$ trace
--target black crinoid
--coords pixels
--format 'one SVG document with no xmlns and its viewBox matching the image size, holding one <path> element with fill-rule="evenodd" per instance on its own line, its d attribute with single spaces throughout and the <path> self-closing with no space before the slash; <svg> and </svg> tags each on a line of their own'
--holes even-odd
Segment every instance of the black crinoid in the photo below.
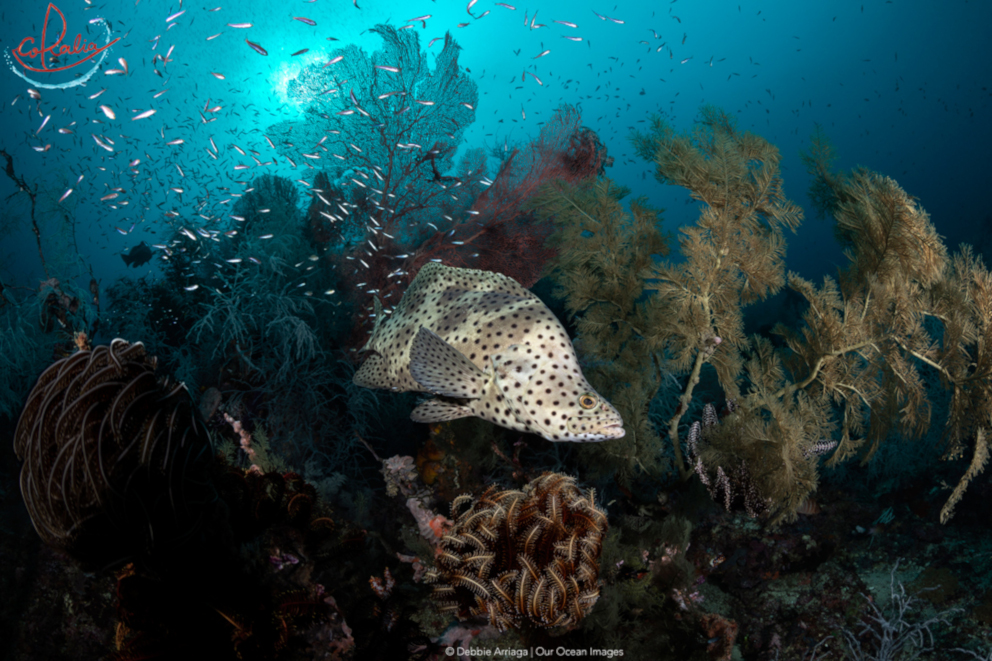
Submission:
<svg viewBox="0 0 992 661">
<path fill-rule="evenodd" d="M 206 476 L 206 466 L 211 457 L 209 436 L 184 385 L 155 376 L 156 359 L 147 355 L 143 344 L 116 339 L 109 345 L 80 351 L 51 365 L 40 377 L 29 396 L 15 433 L 14 450 L 23 463 L 20 478 L 21 492 L 35 528 L 45 542 L 89 564 L 108 565 L 150 553 L 168 554 L 192 535 L 213 495 Z"/>
<path fill-rule="evenodd" d="M 518 491 L 490 487 L 477 500 L 465 494 L 452 501 L 453 528 L 440 541 L 436 568 L 429 572 L 428 580 L 434 584 L 433 595 L 442 603 L 441 610 L 465 617 L 488 617 L 490 623 L 500 630 L 527 627 L 569 627 L 579 622 L 595 604 L 599 595 L 598 575 L 601 547 L 608 528 L 607 517 L 595 504 L 594 491 L 579 488 L 572 477 L 556 473 L 545 473 Z"/>
</svg>

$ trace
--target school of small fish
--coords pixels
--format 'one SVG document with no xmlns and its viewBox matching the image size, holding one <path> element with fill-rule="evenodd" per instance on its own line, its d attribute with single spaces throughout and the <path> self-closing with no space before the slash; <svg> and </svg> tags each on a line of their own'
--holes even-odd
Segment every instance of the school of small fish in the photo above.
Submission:
<svg viewBox="0 0 992 661">
<path fill-rule="evenodd" d="M 248 154 L 222 134 L 206 136 L 209 145 L 198 152 L 214 162 L 205 162 L 186 149 L 192 124 L 203 126 L 216 122 L 225 110 L 221 104 L 211 104 L 212 99 L 224 95 L 226 90 L 208 86 L 206 81 L 191 81 L 194 96 L 200 95 L 200 86 L 208 95 L 201 108 L 192 107 L 196 114 L 185 121 L 168 95 L 176 75 L 177 59 L 184 53 L 181 40 L 175 39 L 166 48 L 164 42 L 172 37 L 168 32 L 191 27 L 198 18 L 214 23 L 219 30 L 203 39 L 208 42 L 224 36 L 227 30 L 249 35 L 241 39 L 250 51 L 261 56 L 270 56 L 262 37 L 257 36 L 258 22 L 251 20 L 200 18 L 230 13 L 221 6 L 201 9 L 183 8 L 181 1 L 180 8 L 164 17 L 164 33 L 157 34 L 148 40 L 151 59 L 141 57 L 143 68 L 149 67 L 154 75 L 162 79 L 162 89 L 154 90 L 143 105 L 135 108 L 130 96 L 123 96 L 129 89 L 116 88 L 118 97 L 101 102 L 96 108 L 103 117 L 91 119 L 88 130 L 93 145 L 109 154 L 101 158 L 91 153 L 80 155 L 76 168 L 91 176 L 91 182 L 109 177 L 123 185 L 102 184 L 111 192 L 95 196 L 106 211 L 128 211 L 116 224 L 154 233 L 153 218 L 159 212 L 184 236 L 195 241 L 195 234 L 179 227 L 177 217 L 198 217 L 204 221 L 196 233 L 203 238 L 219 239 L 223 233 L 208 226 L 221 222 L 225 215 L 210 197 L 220 192 L 227 196 L 216 204 L 229 204 L 238 196 L 237 187 L 248 188 L 249 180 L 222 175 L 224 153 L 214 138 L 226 140 L 231 148 L 243 157 Z M 179 149 L 166 157 L 180 159 L 174 164 L 181 180 L 186 178 L 186 172 L 197 173 L 197 190 L 194 198 L 183 198 L 184 204 L 165 209 L 170 191 L 182 195 L 184 188 L 170 185 L 157 189 L 167 194 L 156 200 L 156 186 L 142 185 L 141 158 L 129 158 L 126 169 L 105 160 L 136 151 L 134 142 L 118 131 L 124 127 L 115 123 L 120 113 L 126 113 L 132 122 L 162 117 L 157 130 L 161 147 Z M 558 18 L 545 22 L 538 22 L 539 10 L 524 9 L 523 26 L 529 32 L 556 27 L 569 30 L 579 29 L 580 22 Z M 275 154 L 264 160 L 259 151 L 251 149 L 252 164 L 242 162 L 228 165 L 234 176 L 253 168 L 275 169 L 282 164 Z M 27 91 L 43 119 L 33 134 L 44 142 L 52 124 L 54 113 L 40 112 L 43 103 L 42 92 L 32 88 Z M 117 65 L 104 70 L 105 76 L 121 76 L 126 80 L 136 74 L 126 57 L 117 57 Z M 86 131 L 78 120 L 57 127 L 57 133 L 77 141 L 84 140 Z M 302 153 L 303 163 L 299 164 L 287 158 L 290 168 L 316 168 L 308 160 L 319 161 L 326 146 L 320 143 L 315 150 Z M 407 19 L 401 29 L 426 29 L 434 14 L 422 14 Z M 349 93 L 351 105 L 336 112 L 342 116 L 367 115 L 351 89 Z M 478 0 L 469 0 L 465 12 L 475 21 L 490 17 L 492 9 L 478 10 Z M 84 193 L 77 185 L 66 187 L 58 201 L 61 205 L 72 195 L 78 205 Z M 521 81 L 526 82 L 528 75 L 540 88 L 546 85 L 532 64 L 521 72 Z M 295 15 L 289 19 L 310 28 L 316 28 L 320 22 L 311 16 Z M 388 74 L 402 74 L 402 68 L 397 64 L 375 64 L 376 69 Z M 617 25 L 625 25 L 625 20 L 592 10 L 595 18 Z M 336 202 L 341 214 L 324 212 L 329 219 L 337 221 L 350 212 L 344 205 Z M 519 12 L 517 6 L 495 1 L 492 8 L 504 12 Z M 554 57 L 553 49 L 544 47 L 531 60 L 542 60 Z M 358 170 L 358 176 L 367 181 L 351 178 L 353 185 L 365 187 L 370 184 L 367 173 Z M 225 111 L 234 117 L 251 110 L 251 104 Z M 562 39 L 590 44 L 588 39 L 572 34 L 561 34 Z M 180 247 L 174 243 L 160 248 L 162 258 L 168 259 L 171 251 Z M 343 61 L 344 55 L 336 54 L 323 64 L 327 68 Z M 222 71 L 216 70 L 208 73 L 217 81 L 227 81 L 229 76 Z M 144 145 L 145 163 L 150 165 L 154 160 L 150 153 L 154 145 Z M 425 150 L 423 145 L 411 142 L 398 145 L 403 149 Z M 429 99 L 409 99 L 415 105 L 432 106 L 436 101 Z M 312 45 L 293 51 L 288 57 L 301 56 L 311 51 Z M 39 152 L 47 152 L 54 146 L 50 141 L 32 148 Z M 105 87 L 88 96 L 90 100 L 105 96 L 109 88 Z M 258 135 L 257 131 L 241 129 L 236 134 Z M 354 153 L 362 153 L 360 145 L 347 144 Z M 426 46 L 429 50 L 442 37 L 433 37 Z M 380 99 L 404 92 L 397 90 L 380 95 Z M 295 179 L 302 185 L 310 187 L 305 176 Z M 262 135 L 269 149 L 275 149 L 268 136 Z M 473 104 L 462 102 L 462 107 L 475 112 Z M 521 120 L 527 120 L 526 107 L 521 107 Z M 121 48 L 130 48 L 133 44 L 125 40 Z M 161 114 L 171 105 L 168 119 Z M 376 230 L 374 219 L 369 228 L 373 234 Z M 309 195 L 320 195 L 321 191 L 310 190 Z M 334 153 L 334 157 L 344 160 L 348 157 Z M 655 40 L 662 38 L 652 29 Z M 467 27 L 470 23 L 459 23 L 458 27 Z M 330 41 L 338 41 L 337 37 L 326 37 Z M 152 177 L 145 177 L 144 182 L 152 182 Z M 565 89 L 574 81 L 566 80 Z M 10 105 L 17 104 L 18 94 Z M 202 177 L 198 174 L 202 170 L 207 174 Z"/>
<path fill-rule="evenodd" d="M 262 21 L 236 7 L 178 7 L 152 28 L 145 41 L 123 39 L 93 90 L 76 108 L 58 107 L 62 97 L 32 87 L 12 98 L 11 108 L 26 94 L 29 100 L 16 109 L 31 116 L 30 148 L 49 157 L 69 157 L 65 185 L 59 188 L 57 204 L 68 208 L 94 204 L 105 219 L 103 238 L 136 233 L 149 238 L 160 232 L 177 238 L 150 244 L 160 261 L 186 250 L 196 255 L 195 263 L 212 258 L 220 268 L 245 269 L 261 266 L 259 256 L 214 258 L 210 247 L 239 235 L 229 224 L 246 221 L 230 210 L 260 173 L 289 174 L 309 198 L 321 201 L 323 218 L 340 223 L 356 211 L 355 206 L 313 186 L 313 176 L 328 159 L 354 168 L 341 185 L 367 189 L 374 211 L 366 220 L 366 253 L 352 258 L 356 271 L 366 270 L 380 249 L 377 240 L 384 228 L 395 203 L 383 185 L 386 164 L 370 162 L 361 139 L 333 129 L 314 144 L 301 146 L 297 159 L 279 155 L 256 103 L 239 101 L 264 77 L 270 62 L 298 62 L 336 72 L 348 56 L 326 29 L 336 21 L 325 5 L 306 0 L 309 10 L 299 9 L 279 19 L 298 36 L 284 46 L 267 37 Z M 545 10 L 498 2 L 470 0 L 465 7 L 466 21 L 444 25 L 434 13 L 412 13 L 399 30 L 419 30 L 429 52 L 446 37 L 437 34 L 487 24 L 504 31 L 506 24 L 529 41 L 528 48 L 507 48 L 506 56 L 476 76 L 503 83 L 510 99 L 519 103 L 458 100 L 459 107 L 476 114 L 493 108 L 498 120 L 483 120 L 485 136 L 498 140 L 500 127 L 522 122 L 544 124 L 548 93 L 581 107 L 583 101 L 615 107 L 615 118 L 622 117 L 621 101 L 630 93 L 621 74 L 664 65 L 673 74 L 701 62 L 713 69 L 728 58 L 692 52 L 693 43 L 680 17 L 673 13 L 677 0 L 650 12 L 654 27 L 616 15 L 616 10 L 575 9 L 578 16 L 548 16 Z M 359 87 L 343 79 L 321 93 L 340 102 L 335 114 L 348 122 L 370 121 L 369 102 L 393 102 L 397 116 L 432 108 L 439 100 L 406 89 L 411 62 L 374 62 L 375 75 L 390 85 L 373 99 L 365 99 Z M 645 46 L 642 63 L 607 54 L 587 63 L 591 75 L 581 80 L 556 76 L 553 68 L 594 50 L 591 37 L 609 36 Z M 529 419 L 508 402 L 501 415 L 484 413 L 476 404 L 493 404 L 497 387 L 474 404 L 462 402 L 455 408 L 516 428 L 534 429 L 553 440 L 577 440 L 570 421 L 566 431 Z M 450 389 L 429 379 L 424 368 L 394 365 L 389 377 L 367 375 L 376 363 L 370 360 L 362 385 L 450 393 Z M 369 345 L 374 352 L 395 325 L 410 294 L 398 303 L 384 300 L 387 310 L 376 315 L 377 331 Z M 438 347 L 418 328 L 410 327 L 398 361 L 409 363 L 412 348 Z M 180 34 L 197 23 L 199 48 L 234 53 L 238 67 L 222 56 L 201 63 L 202 53 Z M 475 366 L 499 387 L 498 366 L 492 352 Z M 435 220 L 448 228 L 473 221 L 480 211 L 468 208 L 460 219 L 446 214 Z M 299 287 L 307 288 L 307 274 L 320 267 L 318 254 L 292 267 L 300 271 Z M 428 160 L 438 152 L 408 137 L 395 148 L 419 153 Z M 422 327 L 445 340 L 450 336 L 433 327 L 434 313 L 420 310 Z M 445 399 L 436 399 L 417 414 L 424 419 L 441 415 Z M 586 120 L 605 138 L 612 119 L 605 114 Z M 410 255 L 398 254 L 389 278 L 407 276 L 403 263 Z M 575 388 L 598 399 L 575 368 Z M 466 29 L 459 38 L 462 48 L 470 47 L 477 34 Z M 570 347 L 559 357 L 556 371 L 575 357 Z M 535 302 L 521 294 L 515 304 L 537 310 Z M 184 289 L 193 292 L 212 285 L 191 281 Z M 268 243 L 278 235 L 268 232 L 255 238 Z M 453 246 L 465 245 L 449 232 L 446 239 Z M 509 137 L 503 136 L 501 151 L 510 152 Z M 494 182 L 483 175 L 477 183 L 488 187 Z M 243 73 L 255 66 L 261 67 L 259 75 Z M 553 330 L 567 343 L 565 333 L 556 325 Z M 457 201 L 460 190 L 446 192 Z M 749 57 L 747 67 L 762 65 Z M 457 124 L 446 135 L 453 139 Z M 731 71 L 727 81 L 742 73 Z"/>
</svg>

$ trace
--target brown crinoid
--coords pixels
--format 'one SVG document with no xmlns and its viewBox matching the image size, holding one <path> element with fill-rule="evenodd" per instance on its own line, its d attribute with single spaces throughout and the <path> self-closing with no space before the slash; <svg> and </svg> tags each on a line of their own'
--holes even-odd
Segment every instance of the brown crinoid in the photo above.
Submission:
<svg viewBox="0 0 992 661">
<path fill-rule="evenodd" d="M 607 517 L 594 503 L 594 490 L 582 491 L 571 476 L 555 473 L 544 473 L 520 490 L 500 491 L 494 484 L 475 500 L 465 494 L 452 501 L 453 528 L 440 540 L 436 568 L 428 573 L 427 580 L 434 583 L 434 597 L 442 602 L 441 611 L 457 613 L 461 617 L 488 616 L 490 624 L 500 630 L 531 625 L 542 627 L 562 627 L 577 624 L 599 599 L 598 564 L 603 538 L 608 528 Z"/>
<path fill-rule="evenodd" d="M 147 356 L 143 345 L 118 339 L 107 345 L 77 352 L 49 366 L 31 391 L 15 432 L 14 450 L 23 461 L 20 478 L 21 492 L 35 528 L 44 541 L 83 560 L 103 564 L 151 550 L 152 541 L 161 553 L 193 531 L 210 493 L 203 469 L 210 447 L 208 434 L 184 385 L 155 377 L 156 358 Z"/>
</svg>

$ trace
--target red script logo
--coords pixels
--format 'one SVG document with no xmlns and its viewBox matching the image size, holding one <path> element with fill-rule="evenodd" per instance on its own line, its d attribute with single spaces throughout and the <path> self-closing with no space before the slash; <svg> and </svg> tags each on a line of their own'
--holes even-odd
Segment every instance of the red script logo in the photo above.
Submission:
<svg viewBox="0 0 992 661">
<path fill-rule="evenodd" d="M 19 63 L 26 69 L 37 72 L 53 72 L 62 71 L 84 63 L 116 43 L 121 38 L 117 38 L 100 47 L 95 42 L 83 43 L 81 34 L 77 34 L 72 46 L 61 43 L 67 32 L 67 26 L 64 15 L 55 5 L 50 3 L 47 8 L 45 19 L 41 34 L 40 47 L 34 47 L 25 53 L 24 47 L 34 43 L 35 39 L 31 37 L 24 38 L 12 53 Z M 62 21 L 62 28 L 57 40 L 53 44 L 46 46 L 49 23 L 53 10 Z M 64 56 L 79 55 L 84 53 L 87 55 L 72 63 L 56 67 L 48 67 L 49 58 L 53 63 L 60 64 Z M 31 59 L 40 58 L 40 68 L 27 64 L 23 58 Z"/>
</svg>

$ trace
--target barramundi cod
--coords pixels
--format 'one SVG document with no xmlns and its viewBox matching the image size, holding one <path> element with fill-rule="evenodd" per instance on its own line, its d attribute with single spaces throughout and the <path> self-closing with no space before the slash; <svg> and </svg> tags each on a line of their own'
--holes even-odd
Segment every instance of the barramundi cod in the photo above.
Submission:
<svg viewBox="0 0 992 661">
<path fill-rule="evenodd" d="M 623 421 L 616 409 L 593 389 L 581 372 L 573 346 L 561 323 L 539 298 L 508 276 L 493 272 L 449 267 L 433 261 L 422 267 L 391 315 L 385 316 L 377 298 L 375 324 L 369 341 L 362 350 L 370 354 L 352 379 L 359 386 L 402 391 L 430 392 L 437 396 L 417 404 L 410 419 L 429 423 L 476 416 L 506 428 L 540 435 L 550 441 L 589 442 L 624 437 Z"/>
</svg>

